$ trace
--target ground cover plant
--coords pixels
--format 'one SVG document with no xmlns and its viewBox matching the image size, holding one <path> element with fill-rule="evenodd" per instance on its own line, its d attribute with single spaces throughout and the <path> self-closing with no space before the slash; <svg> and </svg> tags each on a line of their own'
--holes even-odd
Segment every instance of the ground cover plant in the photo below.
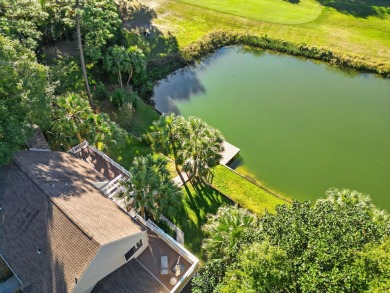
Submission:
<svg viewBox="0 0 390 293">
<path fill-rule="evenodd" d="M 221 165 L 217 165 L 212 171 L 213 177 L 211 181 L 212 186 L 227 196 L 242 207 L 247 209 L 259 215 L 263 215 L 266 211 L 271 212 L 275 212 L 275 206 L 288 203 L 286 200 L 279 198 L 242 177 L 230 169 Z"/>
</svg>

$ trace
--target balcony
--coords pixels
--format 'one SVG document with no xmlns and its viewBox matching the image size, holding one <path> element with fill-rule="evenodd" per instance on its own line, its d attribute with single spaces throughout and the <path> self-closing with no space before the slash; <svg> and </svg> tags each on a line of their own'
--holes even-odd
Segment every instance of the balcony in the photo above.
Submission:
<svg viewBox="0 0 390 293">
<path fill-rule="evenodd" d="M 198 267 L 199 260 L 151 221 L 150 220 L 146 221 L 137 214 L 133 212 L 132 217 L 147 227 L 147 233 L 149 245 L 137 258 L 137 261 L 166 288 L 171 292 L 180 292 L 192 277 L 195 273 Z M 161 256 L 168 256 L 168 274 L 162 275 L 161 272 Z M 179 260 L 180 274 L 176 276 L 175 271 L 175 267 Z"/>
</svg>

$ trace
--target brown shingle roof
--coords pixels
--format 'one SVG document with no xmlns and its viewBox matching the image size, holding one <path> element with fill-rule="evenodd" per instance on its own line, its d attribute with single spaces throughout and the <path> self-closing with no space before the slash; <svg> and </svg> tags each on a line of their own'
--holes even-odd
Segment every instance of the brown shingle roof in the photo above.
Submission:
<svg viewBox="0 0 390 293">
<path fill-rule="evenodd" d="M 75 225 L 69 224 L 69 220 L 64 213 L 47 199 L 42 190 L 31 181 L 14 163 L 0 169 L 0 205 L 2 209 L 0 213 L 0 252 L 11 265 L 24 284 L 23 292 L 70 292 L 75 284 L 75 276 L 81 276 L 99 249 L 99 244 L 94 240 L 89 238 Z M 41 254 L 38 254 L 38 249 L 41 249 Z"/>
<path fill-rule="evenodd" d="M 27 141 L 27 143 L 26 143 L 29 149 L 35 149 L 50 150 L 50 148 L 43 134 L 38 126 L 34 126 L 33 129 L 33 134 L 32 138 Z"/>
<path fill-rule="evenodd" d="M 92 183 L 107 181 L 107 179 L 82 160 L 68 153 L 56 152 L 42 152 L 20 151 L 14 157 L 14 163 L 23 168 L 36 180 L 36 184 L 48 191 L 51 200 L 63 210 L 88 236 L 92 237 L 100 244 L 104 244 L 124 238 L 143 231 L 142 227 L 134 221 L 113 202 L 104 196 Z"/>
<path fill-rule="evenodd" d="M 102 195 L 92 184 L 92 182 L 107 180 L 85 162 L 67 153 L 21 151 L 15 155 L 13 163 L 0 169 L 0 248 L 0 252 L 10 264 L 24 284 L 24 292 L 70 292 L 75 285 L 75 277 L 80 278 L 94 257 L 100 245 L 140 232 L 144 229 L 136 223 L 110 200 Z M 41 249 L 40 255 L 37 249 Z"/>
</svg>

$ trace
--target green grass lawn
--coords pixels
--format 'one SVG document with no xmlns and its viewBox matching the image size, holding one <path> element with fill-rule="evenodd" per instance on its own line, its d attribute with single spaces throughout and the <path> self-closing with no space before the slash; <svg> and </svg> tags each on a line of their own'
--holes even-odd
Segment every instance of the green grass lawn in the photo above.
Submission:
<svg viewBox="0 0 390 293">
<path fill-rule="evenodd" d="M 261 215 L 267 210 L 271 212 L 275 212 L 275 207 L 280 204 L 286 204 L 287 202 L 278 198 L 255 185 L 224 166 L 220 165 L 213 169 L 214 177 L 211 184 L 231 199 L 229 199 L 214 189 L 207 185 L 203 184 L 195 184 L 187 183 L 187 187 L 183 187 L 183 193 L 182 206 L 175 214 L 172 218 L 173 222 L 179 226 L 185 233 L 185 246 L 200 258 L 204 260 L 204 256 L 201 247 L 203 236 L 201 228 L 203 224 L 207 221 L 207 214 L 215 214 L 217 210 L 221 205 L 226 204 L 231 205 L 235 202 L 241 206 Z"/>
<path fill-rule="evenodd" d="M 270 212 L 274 212 L 277 205 L 286 204 L 287 202 L 258 187 L 258 186 L 243 178 L 225 166 L 219 165 L 212 170 L 214 177 L 212 181 L 212 185 L 241 206 L 259 215 L 264 214 L 266 210 Z"/>
<path fill-rule="evenodd" d="M 203 234 L 200 227 L 207 221 L 207 214 L 215 214 L 219 207 L 224 204 L 232 204 L 232 202 L 209 186 L 202 184 L 195 184 L 187 183 L 183 190 L 182 207 L 179 208 L 172 219 L 175 224 L 185 233 L 185 246 L 193 253 L 203 260 L 204 258 L 201 248 L 201 244 L 203 239 Z"/>
<path fill-rule="evenodd" d="M 288 1 L 278 0 L 252 0 L 248 1 L 228 0 L 224 1 L 210 0 L 166 0 L 162 1 L 146 0 L 139 1 L 154 9 L 158 16 L 152 21 L 161 33 L 175 37 L 180 49 L 199 39 L 206 34 L 214 30 L 234 30 L 240 32 L 245 32 L 255 35 L 264 35 L 297 43 L 305 43 L 313 46 L 322 47 L 339 53 L 352 55 L 364 60 L 385 66 L 389 66 L 390 42 L 390 3 L 385 0 L 376 0 L 372 1 L 364 0 L 351 1 L 331 0 L 327 1 L 323 0 L 292 0 Z"/>
<path fill-rule="evenodd" d="M 296 1 L 297 3 L 293 4 L 287 1 L 267 0 L 249 0 L 245 1 L 235 0 L 227 0 L 223 1 L 219 0 L 208 0 L 204 1 L 194 0 L 181 0 L 180 2 L 198 6 L 212 10 L 256 20 L 270 22 L 286 24 L 296 24 L 308 22 L 314 20 L 320 15 L 322 8 L 318 2 L 313 0 L 308 0 Z"/>
</svg>

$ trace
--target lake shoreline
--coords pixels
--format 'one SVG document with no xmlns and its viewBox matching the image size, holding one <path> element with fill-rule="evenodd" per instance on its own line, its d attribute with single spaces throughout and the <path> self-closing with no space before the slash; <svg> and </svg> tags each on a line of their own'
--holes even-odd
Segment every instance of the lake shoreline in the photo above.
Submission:
<svg viewBox="0 0 390 293">
<path fill-rule="evenodd" d="M 185 117 L 193 115 L 201 118 L 211 125 L 220 129 L 227 139 L 245 151 L 244 167 L 259 181 L 262 186 L 290 199 L 307 200 L 324 193 L 329 187 L 336 186 L 360 190 L 372 195 L 379 194 L 375 187 L 367 180 L 358 184 L 357 178 L 373 177 L 358 167 L 351 173 L 347 166 L 360 162 L 364 165 L 372 167 L 379 153 L 383 154 L 383 146 L 375 152 L 366 153 L 369 146 L 358 148 L 354 146 L 364 144 L 359 137 L 363 134 L 367 141 L 371 141 L 378 146 L 388 144 L 387 140 L 380 141 L 371 134 L 387 127 L 377 114 L 382 117 L 390 100 L 379 98 L 386 96 L 389 81 L 372 74 L 366 74 L 353 70 L 341 69 L 323 62 L 282 54 L 269 50 L 254 50 L 239 46 L 228 46 L 217 51 L 215 56 L 211 56 L 196 65 L 179 70 L 156 85 L 154 99 L 157 110 L 161 112 L 181 114 Z M 341 176 L 327 175 L 333 173 L 330 162 L 336 164 Z M 258 142 L 256 133 L 261 133 L 261 154 L 254 147 Z M 286 187 L 274 184 L 280 177 L 285 177 Z M 314 173 L 328 174 L 323 178 L 307 179 Z M 302 109 L 302 105 L 308 105 L 311 110 L 298 115 Z M 339 158 L 334 160 L 326 160 L 320 153 Z M 368 131 L 367 126 L 376 123 L 375 131 Z M 256 118 L 256 122 L 248 123 L 247 116 Z M 263 170 L 272 170 L 265 177 L 261 176 Z M 382 172 L 388 174 L 388 170 L 382 166 Z M 247 177 L 244 173 L 236 170 L 242 177 Z M 261 112 L 260 117 L 257 109 L 269 110 Z M 272 159 L 265 154 L 276 154 Z M 283 83 L 284 87 L 271 86 Z M 344 139 L 340 147 L 340 135 Z M 307 149 L 303 153 L 301 150 L 304 145 Z M 248 135 L 242 136 L 245 128 Z M 241 97 L 238 105 L 236 97 Z M 234 119 L 224 119 L 228 117 L 237 117 Z M 314 124 L 307 121 L 317 121 Z M 324 167 L 318 169 L 318 164 Z M 262 99 L 258 99 L 260 92 Z M 363 129 L 361 133 L 356 129 Z M 243 71 L 242 67 L 249 69 Z"/>
<path fill-rule="evenodd" d="M 189 66 L 199 63 L 223 47 L 234 46 L 242 46 L 257 49 L 269 50 L 280 54 L 304 58 L 310 60 L 315 60 L 323 62 L 341 69 L 346 68 L 355 70 L 361 73 L 372 73 L 386 79 L 390 78 L 390 64 L 378 64 L 374 62 L 368 62 L 361 57 L 346 55 L 331 51 L 326 49 L 314 47 L 306 44 L 297 44 L 278 39 L 272 38 L 265 35 L 260 37 L 253 35 L 239 33 L 231 31 L 216 31 L 208 34 L 199 40 L 186 47 L 179 52 L 170 54 L 150 60 L 147 65 L 148 76 L 150 81 L 154 84 L 160 80 L 164 79 L 177 70 Z M 147 90 L 143 97 L 150 101 L 151 94 Z"/>
</svg>

